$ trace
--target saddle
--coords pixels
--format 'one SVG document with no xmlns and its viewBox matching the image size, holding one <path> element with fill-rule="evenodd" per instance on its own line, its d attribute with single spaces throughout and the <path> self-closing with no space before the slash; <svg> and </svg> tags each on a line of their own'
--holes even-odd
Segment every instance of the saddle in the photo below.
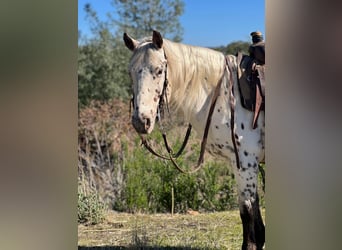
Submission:
<svg viewBox="0 0 342 250">
<path fill-rule="evenodd" d="M 260 111 L 265 110 L 265 58 L 259 56 L 257 57 L 245 55 L 239 52 L 237 56 L 238 72 L 238 83 L 240 95 L 241 103 L 244 108 L 254 113 L 252 124 L 253 129 L 255 129 L 257 125 L 257 121 Z"/>
</svg>

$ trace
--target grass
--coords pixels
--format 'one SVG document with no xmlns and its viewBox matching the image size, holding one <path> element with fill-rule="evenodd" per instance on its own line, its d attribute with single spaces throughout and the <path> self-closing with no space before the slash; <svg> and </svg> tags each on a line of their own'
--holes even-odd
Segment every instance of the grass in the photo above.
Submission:
<svg viewBox="0 0 342 250">
<path fill-rule="evenodd" d="M 78 225 L 78 241 L 79 249 L 180 249 L 209 249 L 207 250 L 225 249 L 230 250 L 241 249 L 242 235 L 242 227 L 238 210 L 222 212 L 199 214 L 195 215 L 185 214 L 176 214 L 172 216 L 169 214 L 156 214 L 152 215 L 144 214 L 137 214 L 117 213 L 110 210 L 106 215 L 106 219 L 102 224 L 86 226 L 82 225 Z M 266 212 L 263 208 L 262 212 L 263 218 Z M 101 248 L 94 248 L 96 246 Z"/>
</svg>

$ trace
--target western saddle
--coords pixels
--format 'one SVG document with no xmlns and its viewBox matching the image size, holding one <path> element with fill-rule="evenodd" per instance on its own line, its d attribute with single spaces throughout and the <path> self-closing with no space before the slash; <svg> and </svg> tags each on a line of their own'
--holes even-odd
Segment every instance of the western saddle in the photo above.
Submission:
<svg viewBox="0 0 342 250">
<path fill-rule="evenodd" d="M 252 32 L 251 34 L 253 42 L 249 49 L 249 55 L 245 55 L 239 52 L 237 56 L 238 70 L 239 88 L 241 103 L 243 107 L 250 111 L 254 113 L 252 124 L 254 130 L 257 126 L 257 121 L 260 111 L 265 110 L 265 43 L 262 39 L 262 34 L 259 32 Z"/>
</svg>

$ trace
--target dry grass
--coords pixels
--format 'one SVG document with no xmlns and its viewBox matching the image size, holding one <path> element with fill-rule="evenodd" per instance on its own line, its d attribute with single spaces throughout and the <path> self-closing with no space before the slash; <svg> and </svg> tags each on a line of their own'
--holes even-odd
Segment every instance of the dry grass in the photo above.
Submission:
<svg viewBox="0 0 342 250">
<path fill-rule="evenodd" d="M 212 250 L 217 249 L 222 249 L 233 250 L 241 248 L 242 236 L 242 227 L 238 210 L 233 211 L 192 215 L 188 214 L 177 214 L 173 216 L 169 214 L 157 214 L 153 215 L 139 214 L 116 213 L 111 211 L 107 214 L 105 223 L 93 226 L 78 225 L 78 244 L 86 249 L 208 249 Z M 264 209 L 262 212 L 264 218 Z M 100 248 L 94 248 L 96 246 Z"/>
</svg>

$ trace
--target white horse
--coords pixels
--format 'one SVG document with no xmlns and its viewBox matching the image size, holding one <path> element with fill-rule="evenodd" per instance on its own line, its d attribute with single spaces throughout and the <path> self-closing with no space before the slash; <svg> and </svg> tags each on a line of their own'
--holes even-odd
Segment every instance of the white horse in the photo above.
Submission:
<svg viewBox="0 0 342 250">
<path fill-rule="evenodd" d="M 217 86 L 220 90 L 211 119 L 211 123 L 209 128 L 207 149 L 224 157 L 233 168 L 238 187 L 240 216 L 243 224 L 243 239 L 242 250 L 262 250 L 265 240 L 265 228 L 260 212 L 257 189 L 258 179 L 258 165 L 264 158 L 264 134 L 265 120 L 264 111 L 261 112 L 255 129 L 252 128 L 253 113 L 245 109 L 241 105 L 238 84 L 238 72 L 237 57 L 230 55 L 226 57 L 221 53 L 210 49 L 175 43 L 163 38 L 158 31 L 153 31 L 153 36 L 137 41 L 125 33 L 123 37 L 126 47 L 133 52 L 129 67 L 129 73 L 133 81 L 134 109 L 132 116 L 132 123 L 138 134 L 149 134 L 153 130 L 158 111 L 158 106 L 161 99 L 165 99 L 170 102 L 170 107 L 177 109 L 183 113 L 185 119 L 192 125 L 199 135 L 203 135 L 206 122 L 208 118 L 209 108 Z M 235 111 L 232 117 L 232 105 Z M 163 84 L 167 78 L 168 85 Z"/>
</svg>

